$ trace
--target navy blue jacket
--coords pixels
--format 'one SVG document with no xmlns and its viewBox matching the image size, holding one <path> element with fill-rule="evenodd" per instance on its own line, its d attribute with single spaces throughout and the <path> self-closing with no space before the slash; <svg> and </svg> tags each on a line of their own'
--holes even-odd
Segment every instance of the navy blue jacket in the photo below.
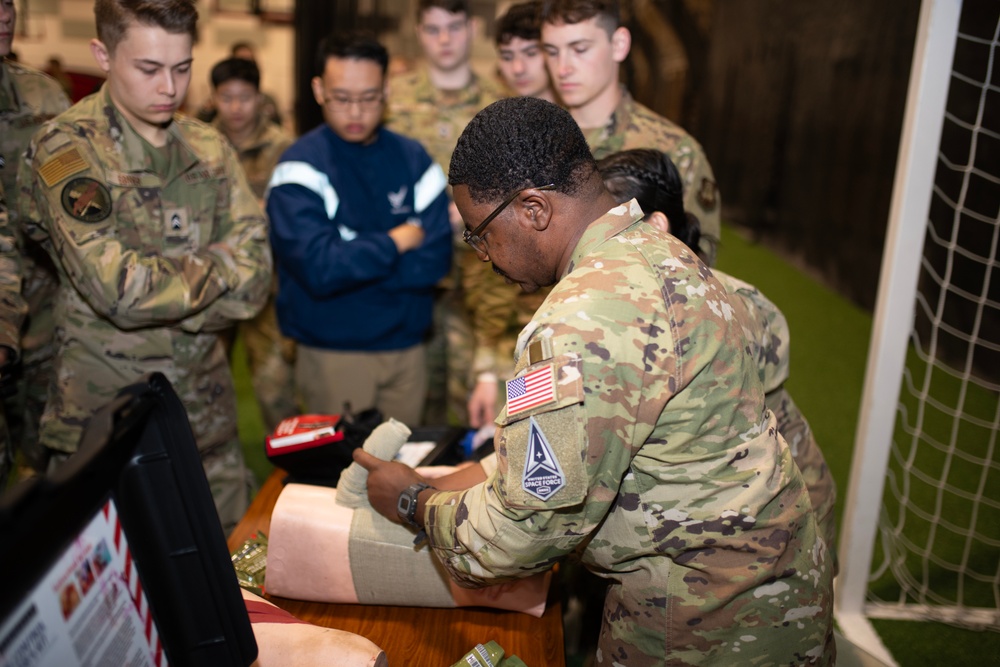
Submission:
<svg viewBox="0 0 1000 667">
<path fill-rule="evenodd" d="M 271 239 L 279 280 L 276 305 L 281 330 L 286 336 L 312 347 L 343 351 L 377 351 L 405 349 L 425 340 L 431 325 L 434 287 L 449 271 L 452 249 L 445 175 L 418 142 L 380 127 L 373 142 L 367 145 L 345 142 L 324 124 L 304 135 L 284 153 L 271 178 L 266 196 Z M 419 248 L 400 255 L 387 231 L 411 219 L 419 220 L 427 235 Z"/>
</svg>

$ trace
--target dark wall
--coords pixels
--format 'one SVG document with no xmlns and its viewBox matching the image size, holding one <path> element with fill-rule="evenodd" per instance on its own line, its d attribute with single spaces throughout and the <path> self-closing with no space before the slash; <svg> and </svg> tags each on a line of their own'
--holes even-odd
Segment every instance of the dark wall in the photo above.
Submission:
<svg viewBox="0 0 1000 667">
<path fill-rule="evenodd" d="M 314 64 L 316 48 L 320 40 L 335 29 L 352 29 L 357 11 L 357 0 L 296 0 L 294 17 L 295 35 L 295 120 L 298 133 L 303 134 L 322 122 L 321 108 L 316 104 L 312 93 L 310 81 L 315 72 Z"/>
<path fill-rule="evenodd" d="M 815 0 L 806 3 L 783 0 L 717 0 L 714 10 L 699 98 L 696 133 L 713 165 L 724 203 L 724 218 L 742 225 L 802 259 L 844 295 L 869 309 L 874 303 L 919 9 L 919 0 Z"/>
<path fill-rule="evenodd" d="M 310 82 L 315 73 L 315 55 L 318 44 L 322 38 L 335 31 L 365 30 L 377 33 L 398 28 L 396 21 L 386 15 L 385 9 L 391 0 L 370 0 L 363 2 L 356 0 L 296 0 L 294 16 L 295 36 L 295 116 L 297 132 L 302 135 L 322 122 L 322 113 L 314 98 Z M 359 11 L 362 3 L 366 12 Z"/>
<path fill-rule="evenodd" d="M 921 267 L 916 324 L 917 339 L 922 349 L 959 369 L 970 368 L 981 377 L 1000 384 L 1000 277 L 996 269 L 1000 255 L 1000 93 L 1000 50 L 993 44 L 1000 19 L 1000 4 L 994 0 L 964 0 L 953 67 L 954 74 L 950 84 L 938 162 Z M 936 325 L 941 326 L 932 337 Z"/>
</svg>

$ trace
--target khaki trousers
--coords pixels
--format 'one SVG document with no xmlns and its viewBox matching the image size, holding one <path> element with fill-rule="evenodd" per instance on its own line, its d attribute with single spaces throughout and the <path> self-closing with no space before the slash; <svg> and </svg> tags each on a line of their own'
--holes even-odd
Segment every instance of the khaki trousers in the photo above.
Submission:
<svg viewBox="0 0 1000 667">
<path fill-rule="evenodd" d="M 411 427 L 420 424 L 427 391 L 426 353 L 424 344 L 401 350 L 378 352 L 350 352 L 319 349 L 299 344 L 296 361 L 296 384 L 302 396 L 307 413 L 322 414 L 343 414 L 347 403 L 354 414 L 371 407 L 377 408 L 385 419 L 392 417 Z"/>
</svg>

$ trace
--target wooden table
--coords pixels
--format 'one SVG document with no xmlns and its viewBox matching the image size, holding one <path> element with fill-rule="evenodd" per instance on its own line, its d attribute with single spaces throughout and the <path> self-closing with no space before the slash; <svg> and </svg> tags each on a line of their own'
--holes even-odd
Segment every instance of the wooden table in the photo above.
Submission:
<svg viewBox="0 0 1000 667">
<path fill-rule="evenodd" d="M 517 655 L 530 667 L 565 666 L 561 605 L 552 593 L 544 615 L 540 618 L 521 613 L 483 608 L 431 609 L 427 608 L 314 603 L 266 595 L 268 600 L 303 620 L 318 625 L 352 632 L 368 638 L 384 650 L 391 667 L 450 667 L 477 644 L 494 640 L 504 648 L 506 655 Z M 258 529 L 269 535 L 271 513 L 282 488 L 283 472 L 277 469 L 266 481 L 245 515 L 227 540 L 230 550 L 235 550 Z"/>
</svg>

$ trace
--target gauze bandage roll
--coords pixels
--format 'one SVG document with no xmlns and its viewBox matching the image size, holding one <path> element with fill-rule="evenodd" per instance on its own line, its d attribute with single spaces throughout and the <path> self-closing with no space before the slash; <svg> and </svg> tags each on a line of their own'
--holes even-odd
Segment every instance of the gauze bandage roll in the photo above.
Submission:
<svg viewBox="0 0 1000 667">
<path fill-rule="evenodd" d="M 405 424 L 391 418 L 375 428 L 365 441 L 363 447 L 364 451 L 381 460 L 390 461 L 395 457 L 406 442 L 411 432 Z M 353 508 L 370 507 L 367 491 L 368 471 L 356 463 L 351 463 L 342 473 L 337 485 L 336 502 L 345 507 Z"/>
</svg>

